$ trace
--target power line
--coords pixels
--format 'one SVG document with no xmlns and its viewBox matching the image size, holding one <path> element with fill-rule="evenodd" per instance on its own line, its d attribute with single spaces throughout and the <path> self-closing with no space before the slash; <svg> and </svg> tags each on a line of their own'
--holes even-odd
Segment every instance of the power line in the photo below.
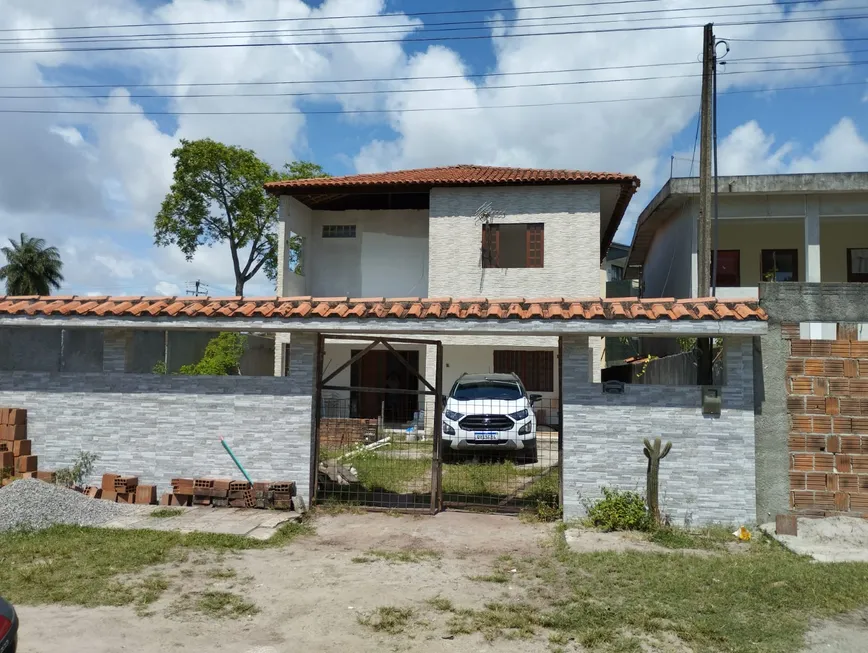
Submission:
<svg viewBox="0 0 868 653">
<path fill-rule="evenodd" d="M 316 16 L 254 19 L 239 19 L 212 21 L 196 21 L 102 25 L 66 26 L 52 27 L 56 31 L 67 30 L 162 27 L 233 24 L 266 23 L 295 22 L 314 20 L 338 20 L 372 18 L 413 17 L 478 13 L 486 13 L 515 10 L 515 6 L 501 6 L 484 8 L 403 13 L 372 14 L 333 16 Z M 657 2 L 662 0 L 595 0 L 590 2 L 545 5 L 529 8 L 535 10 L 583 7 L 587 6 L 618 5 Z M 0 32 L 23 32 L 44 31 L 45 28 L 3 28 Z"/>
<path fill-rule="evenodd" d="M 174 99 L 232 97 L 243 98 L 257 98 L 306 97 L 326 95 L 347 96 L 436 92 L 477 91 L 568 86 L 611 83 L 638 82 L 668 79 L 695 78 L 703 75 L 699 74 L 685 74 L 624 78 L 557 81 L 485 86 L 396 89 L 373 89 L 342 91 L 338 93 L 324 90 L 295 92 L 265 93 L 205 93 L 183 94 L 132 94 L 127 97 L 138 99 Z M 729 72 L 726 75 L 733 75 L 810 70 L 867 65 L 867 61 L 823 62 L 814 65 L 798 66 L 786 68 L 768 68 L 756 70 L 741 70 Z M 72 99 L 83 100 L 112 98 L 112 94 L 95 95 L 0 95 L 0 99 Z"/>
<path fill-rule="evenodd" d="M 473 111 L 494 109 L 539 108 L 554 106 L 570 106 L 669 99 L 698 98 L 698 94 L 685 94 L 572 101 L 559 101 L 540 103 L 446 107 L 417 107 L 397 109 L 367 109 L 262 111 L 147 111 L 145 115 L 172 115 L 233 116 L 334 115 L 377 114 L 455 111 Z M 10 109 L 0 108 L 0 114 L 78 115 L 142 115 L 143 111 L 139 110 L 70 110 L 42 109 Z M 770 92 L 868 85 L 865 81 L 806 85 L 723 91 L 721 95 Z"/>
<path fill-rule="evenodd" d="M 681 62 L 666 62 L 545 70 L 488 72 L 445 75 L 372 78 L 355 78 L 324 80 L 283 80 L 165 83 L 132 83 L 120 82 L 104 84 L 0 85 L 0 89 L 9 90 L 44 89 L 83 89 L 106 88 L 167 88 L 217 86 L 257 86 L 325 84 L 376 83 L 403 81 L 415 81 L 535 75 L 651 68 L 674 66 L 690 66 L 697 65 L 699 61 L 685 61 Z M 868 49 L 832 51 L 823 53 L 816 52 L 761 56 L 727 60 L 727 64 L 740 63 L 772 63 L 772 60 L 793 57 L 826 56 L 841 54 L 866 53 Z M 833 63 L 822 61 L 803 63 Z"/>
<path fill-rule="evenodd" d="M 816 42 L 828 42 L 830 39 L 808 38 L 778 39 L 752 38 L 730 38 L 728 37 L 723 40 L 734 42 L 747 42 L 770 43 L 780 43 L 797 42 L 801 43 Z M 868 37 L 838 37 L 834 40 L 847 42 L 864 41 L 868 41 Z"/>
<path fill-rule="evenodd" d="M 482 29 L 495 25 L 533 21 L 563 20 L 581 18 L 622 17 L 646 14 L 667 14 L 666 18 L 685 19 L 737 16 L 779 15 L 779 10 L 729 14 L 707 13 L 713 10 L 727 10 L 760 7 L 765 8 L 769 7 L 768 3 L 752 3 L 720 5 L 596 13 L 525 17 L 505 17 L 467 21 L 453 21 L 412 25 L 405 24 L 348 26 L 337 30 L 331 27 L 319 27 L 291 29 L 255 30 L 229 32 L 223 31 L 167 33 L 80 35 L 55 37 L 13 38 L 0 39 L 0 44 L 35 43 L 94 43 L 165 40 L 224 39 L 248 38 L 267 35 L 272 37 L 289 36 L 314 32 L 323 32 L 343 34 L 351 30 L 350 35 L 357 35 L 357 30 L 364 30 L 366 34 L 392 34 L 411 33 L 422 28 L 433 31 L 456 31 Z M 796 7 L 787 14 L 800 13 L 828 13 L 828 8 L 806 8 Z M 521 25 L 521 27 L 554 27 L 588 23 L 588 21 L 553 24 L 545 23 L 530 25 Z M 799 0 L 788 0 L 783 2 L 775 3 L 775 7 L 805 4 Z M 672 13 L 695 11 L 707 12 L 697 16 L 673 16 Z M 868 6 L 843 6 L 841 10 L 866 10 Z M 663 20 L 657 17 L 635 18 L 633 22 Z M 377 30 L 392 28 L 404 31 L 371 31 L 372 26 Z M 621 21 L 591 21 L 594 25 Z M 461 27 L 440 30 L 440 26 L 457 26 Z M 826 2 L 840 2 L 848 0 L 826 0 Z"/>
<path fill-rule="evenodd" d="M 701 28 L 703 24 L 677 25 L 641 26 L 587 30 L 577 30 L 546 32 L 514 33 L 444 36 L 440 37 L 412 37 L 400 39 L 375 39 L 258 43 L 221 43 L 158 45 L 139 45 L 73 48 L 34 48 L 11 50 L 0 50 L 0 54 L 39 54 L 61 52 L 98 52 L 197 49 L 254 48 L 271 47 L 341 45 L 452 41 L 570 35 L 614 33 Z M 758 21 L 737 21 L 716 23 L 720 26 L 774 25 L 795 23 L 858 20 L 868 18 L 868 14 L 852 15 Z"/>
</svg>

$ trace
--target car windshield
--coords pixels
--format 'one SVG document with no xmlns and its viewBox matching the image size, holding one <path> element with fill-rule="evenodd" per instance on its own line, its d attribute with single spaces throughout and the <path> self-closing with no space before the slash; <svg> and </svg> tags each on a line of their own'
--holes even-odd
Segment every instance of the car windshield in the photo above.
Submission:
<svg viewBox="0 0 868 653">
<path fill-rule="evenodd" d="M 522 392 L 516 383 L 491 381 L 461 383 L 457 385 L 452 395 L 453 398 L 459 401 L 466 401 L 483 399 L 498 400 L 519 400 L 522 396 Z"/>
</svg>

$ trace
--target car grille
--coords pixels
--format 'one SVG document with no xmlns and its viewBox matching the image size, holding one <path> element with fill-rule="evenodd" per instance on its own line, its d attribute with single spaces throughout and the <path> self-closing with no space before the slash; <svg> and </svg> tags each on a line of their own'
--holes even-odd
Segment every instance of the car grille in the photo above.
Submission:
<svg viewBox="0 0 868 653">
<path fill-rule="evenodd" d="M 459 425 L 463 430 L 474 431 L 503 431 L 512 429 L 516 423 L 506 415 L 468 415 L 459 421 Z"/>
</svg>

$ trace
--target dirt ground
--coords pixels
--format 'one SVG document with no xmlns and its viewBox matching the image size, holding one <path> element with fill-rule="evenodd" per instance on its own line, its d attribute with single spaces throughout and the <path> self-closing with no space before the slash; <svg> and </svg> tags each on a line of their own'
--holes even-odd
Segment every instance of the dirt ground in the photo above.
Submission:
<svg viewBox="0 0 868 653">
<path fill-rule="evenodd" d="M 509 584 L 478 582 L 469 577 L 487 573 L 499 554 L 535 555 L 551 541 L 552 526 L 523 523 L 514 517 L 447 512 L 434 517 L 393 516 L 382 514 L 346 514 L 319 517 L 315 523 L 316 535 L 293 543 L 286 549 L 249 551 L 226 557 L 215 566 L 234 569 L 235 578 L 208 581 L 210 589 L 231 591 L 252 600 L 261 610 L 257 615 L 234 620 L 196 616 L 178 609 L 176 603 L 183 592 L 202 589 L 203 579 L 173 577 L 171 589 L 151 608 L 152 616 L 139 616 L 131 607 L 91 609 L 59 606 L 21 607 L 21 649 L 30 653 L 65 653 L 72 650 L 93 653 L 190 651 L 197 650 L 239 653 L 281 653 L 300 650 L 341 650 L 361 652 L 397 651 L 466 652 L 481 650 L 521 653 L 546 649 L 541 641 L 503 641 L 489 645 L 479 634 L 448 639 L 445 627 L 438 628 L 441 616 L 424 601 L 438 596 L 452 600 L 456 605 L 472 607 L 509 597 L 518 590 Z M 382 606 L 412 608 L 431 626 L 409 628 L 399 637 L 380 634 L 358 622 L 358 616 Z M 442 558 L 408 563 L 392 562 L 377 558 L 364 562 L 353 562 L 369 551 L 438 551 Z"/>
<path fill-rule="evenodd" d="M 315 519 L 316 535 L 297 540 L 285 549 L 252 550 L 210 559 L 195 558 L 147 571 L 163 574 L 170 582 L 169 590 L 143 614 L 130 607 L 93 609 L 61 606 L 21 607 L 21 650 L 30 653 L 65 653 L 71 650 L 92 653 L 191 651 L 198 650 L 239 653 L 279 653 L 308 650 L 469 653 L 475 651 L 522 653 L 552 650 L 544 637 L 486 642 L 480 633 L 450 637 L 444 616 L 426 602 L 436 597 L 450 600 L 458 608 L 477 608 L 491 601 L 521 600 L 525 589 L 518 584 L 483 582 L 478 577 L 504 565 L 497 557 L 507 554 L 516 559 L 543 554 L 552 542 L 553 526 L 525 523 L 513 517 L 446 512 L 434 517 L 347 513 Z M 807 637 L 804 653 L 865 653 L 868 639 L 868 614 L 863 612 L 816 624 Z M 186 593 L 205 590 L 228 591 L 242 596 L 259 607 L 258 615 L 219 619 L 184 610 Z M 397 636 L 378 632 L 358 621 L 383 606 L 413 609 L 414 617 Z M 583 541 L 578 550 L 618 549 L 620 545 L 604 538 Z M 438 552 L 404 563 L 395 557 Z M 671 651 L 690 651 L 677 643 Z M 625 549 L 641 548 L 632 541 Z M 567 650 L 580 651 L 573 642 Z"/>
</svg>

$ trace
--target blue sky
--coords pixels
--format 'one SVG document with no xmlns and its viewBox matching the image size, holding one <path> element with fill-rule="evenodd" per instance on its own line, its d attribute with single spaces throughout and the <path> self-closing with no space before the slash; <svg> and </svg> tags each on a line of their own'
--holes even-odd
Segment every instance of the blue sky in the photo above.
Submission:
<svg viewBox="0 0 868 653">
<path fill-rule="evenodd" d="M 315 160 L 333 174 L 460 163 L 609 170 L 638 174 L 643 182 L 617 239 L 629 241 L 635 216 L 668 177 L 672 154 L 676 175 L 687 175 L 696 134 L 697 98 L 639 101 L 631 98 L 699 93 L 701 28 L 541 37 L 489 38 L 494 28 L 513 35 L 532 28 L 486 26 L 478 40 L 347 45 L 150 51 L 1 54 L 0 85 L 34 86 L 0 94 L 40 94 L 45 99 L 0 99 L 0 108 L 41 108 L 57 112 L 38 115 L 6 114 L 0 128 L 7 154 L 0 166 L 0 238 L 26 231 L 59 246 L 66 264 L 66 293 L 183 294 L 186 282 L 203 278 L 214 295 L 232 291 L 231 265 L 225 248 L 205 249 L 190 263 L 176 251 L 152 246 L 152 222 L 171 180 L 171 150 L 181 138 L 209 137 L 252 148 L 277 167 L 293 159 Z M 718 25 L 758 11 L 761 20 L 860 14 L 858 0 L 829 0 L 792 6 L 751 0 L 659 1 L 601 6 L 563 0 L 307 0 L 94 0 L 83 7 L 61 0 L 0 0 L 0 29 L 43 29 L 39 32 L 5 32 L 5 38 L 57 37 L 59 26 L 302 17 L 290 26 L 323 26 L 323 18 L 352 14 L 400 14 L 363 23 L 416 26 L 411 38 L 438 36 L 433 23 L 502 17 L 544 21 L 545 17 L 653 9 L 694 8 L 652 22 L 608 15 L 604 27 L 717 22 L 716 35 L 729 39 L 728 64 L 720 75 L 719 126 L 721 173 L 731 174 L 868 169 L 868 114 L 866 102 L 868 19 L 739 26 Z M 178 98 L 131 98 L 146 91 L 130 84 L 274 81 L 296 81 L 292 87 L 172 87 Z M 311 111 L 527 104 L 551 104 L 537 108 L 315 116 Z M 319 91 L 317 98 L 190 98 L 182 95 L 198 91 L 270 92 L 288 88 Z M 421 77 L 451 74 L 451 79 L 344 85 L 339 90 L 379 89 L 381 95 L 341 96 L 329 79 Z M 304 111 L 305 116 L 163 116 L 155 111 L 263 110 Z M 496 87 L 536 82 L 617 79 L 668 75 L 667 79 L 509 89 Z M 674 62 L 682 66 L 523 76 L 515 73 Z M 168 32 L 285 27 L 286 22 L 236 26 L 171 26 L 152 30 Z M 408 18 L 401 13 L 499 7 L 504 11 Z M 43 86 L 86 83 L 112 85 L 106 89 L 62 90 Z M 272 293 L 271 284 L 262 275 L 247 287 L 250 294 Z M 819 86 L 805 90 L 729 93 L 782 86 Z M 69 99 L 58 94 L 112 94 L 111 98 Z M 846 66 L 793 70 L 825 62 L 850 62 Z M 706 10 L 700 8 L 747 3 L 755 7 Z M 614 103 L 561 105 L 601 99 L 623 99 Z M 65 115 L 70 110 L 94 110 L 97 115 Z M 425 87 L 454 89 L 439 93 L 417 92 Z M 582 24 L 554 29 L 587 30 L 594 26 Z M 553 4 L 576 5 L 557 9 L 533 8 Z M 500 74 L 486 79 L 462 75 Z"/>
</svg>

